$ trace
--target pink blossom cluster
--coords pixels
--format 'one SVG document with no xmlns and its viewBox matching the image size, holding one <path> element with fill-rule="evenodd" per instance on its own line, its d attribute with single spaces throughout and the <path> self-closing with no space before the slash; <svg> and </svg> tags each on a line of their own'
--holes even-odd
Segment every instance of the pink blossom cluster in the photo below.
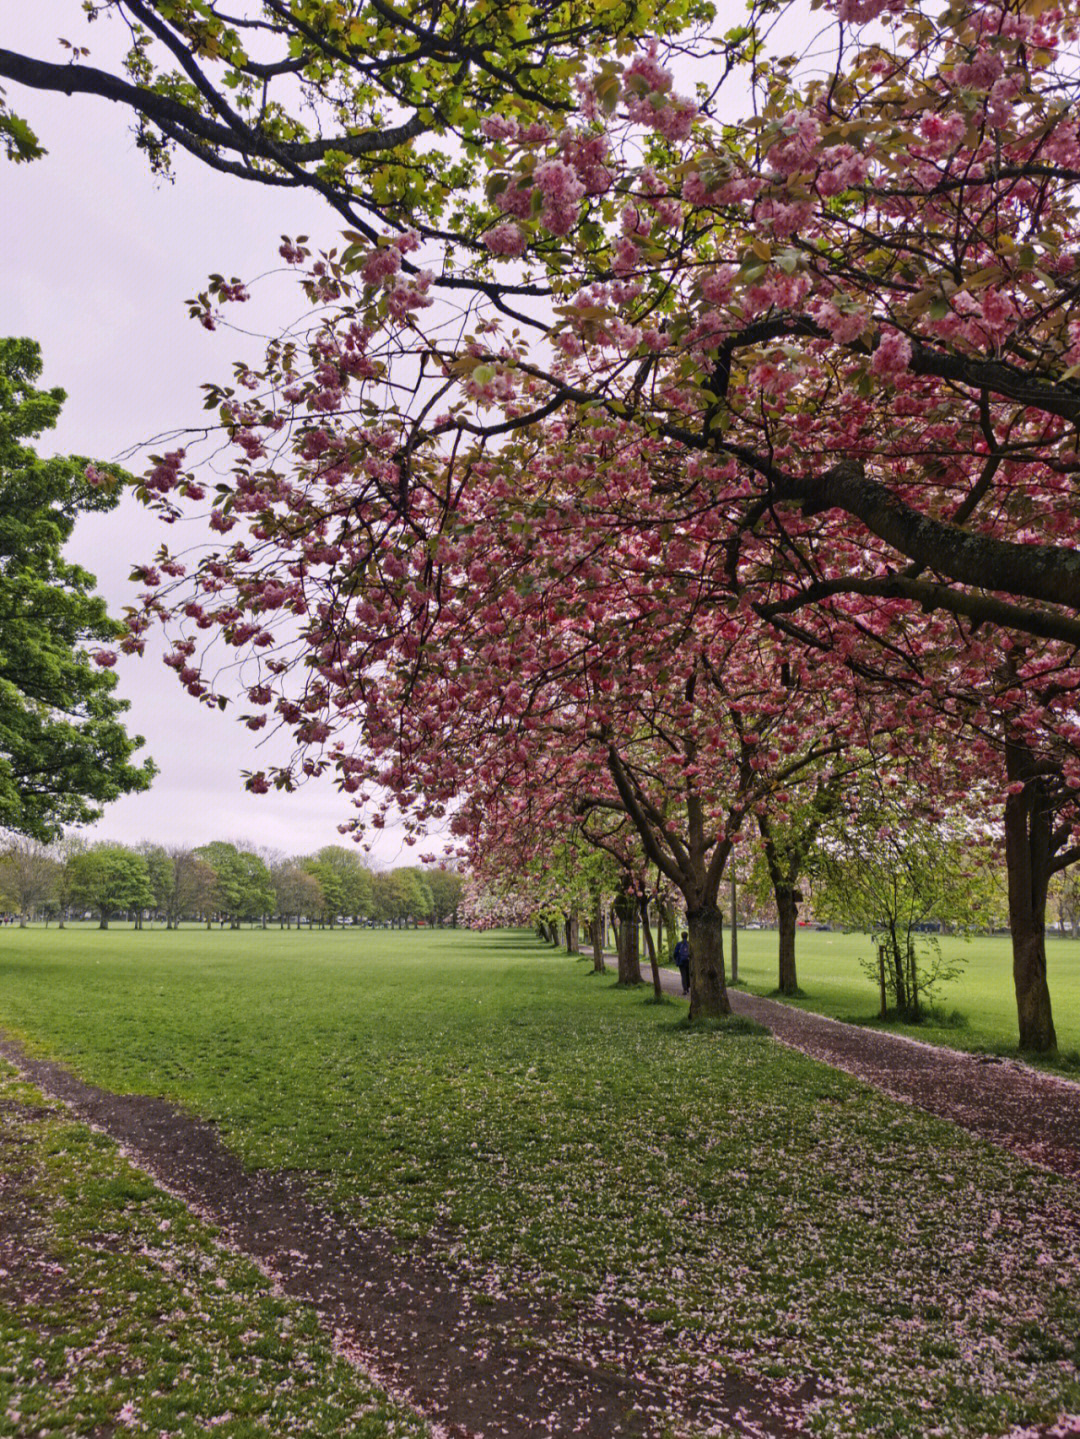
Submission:
<svg viewBox="0 0 1080 1439">
<path fill-rule="evenodd" d="M 896 330 L 886 329 L 881 334 L 872 356 L 870 368 L 877 377 L 888 380 L 894 380 L 908 371 L 912 355 L 912 345 L 908 337 Z"/>
<path fill-rule="evenodd" d="M 143 481 L 146 489 L 163 495 L 176 488 L 182 478 L 181 471 L 186 451 L 182 449 L 168 452 L 162 457 L 156 460 L 153 467 Z"/>
<path fill-rule="evenodd" d="M 542 226 L 556 236 L 566 236 L 577 222 L 581 200 L 586 193 L 584 184 L 570 165 L 561 160 L 552 159 L 541 162 L 536 168 L 533 177 L 536 189 L 543 198 L 539 219 Z"/>
<path fill-rule="evenodd" d="M 504 221 L 485 232 L 483 242 L 492 255 L 498 258 L 516 258 L 523 254 L 527 246 L 527 236 L 518 225 L 510 221 Z"/>
</svg>

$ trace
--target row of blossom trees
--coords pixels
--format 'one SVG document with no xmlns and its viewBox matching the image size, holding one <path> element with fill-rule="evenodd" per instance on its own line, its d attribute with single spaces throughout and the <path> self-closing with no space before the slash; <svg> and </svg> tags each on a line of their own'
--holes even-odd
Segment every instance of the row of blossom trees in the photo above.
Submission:
<svg viewBox="0 0 1080 1439">
<path fill-rule="evenodd" d="M 636 41 L 645 12 L 619 16 L 606 56 L 601 11 L 578 60 L 569 60 L 538 10 L 513 41 L 502 87 L 489 83 L 507 43 L 481 34 L 463 71 L 488 77 L 470 92 L 468 122 L 413 91 L 405 131 L 356 128 L 334 172 L 315 177 L 332 203 L 361 215 L 342 248 L 315 254 L 299 239 L 281 245 L 317 318 L 304 340 L 274 340 L 263 367 L 207 391 L 236 456 L 209 517 L 222 542 L 194 563 L 167 550 L 140 571 L 145 590 L 126 643 L 137 650 L 155 616 L 175 635 L 167 660 L 192 696 L 212 704 L 225 697 L 202 659 L 206 634 L 220 635 L 242 661 L 249 728 L 284 725 L 298 742 L 294 762 L 247 776 L 255 792 L 329 770 L 360 807 L 396 805 L 417 834 L 445 816 L 477 859 L 528 832 L 547 844 L 575 838 L 660 875 L 685 903 L 693 942 L 692 1014 L 720 1015 L 728 1008 L 718 899 L 734 845 L 749 825 L 767 835 L 869 752 L 892 763 L 928 818 L 957 810 L 1005 840 L 1020 1046 L 1037 1051 L 1056 1046 L 1044 948 L 1049 880 L 1078 858 L 1080 574 L 1076 480 L 1080 470 L 1080 112 L 1076 5 L 1030 0 L 837 0 L 826 6 L 834 63 L 812 74 L 766 48 L 775 5 L 698 50 L 710 67 L 694 96 L 681 94 L 668 55 L 692 53 L 699 36 Z M 310 183 L 321 145 L 287 126 L 276 145 L 183 81 L 184 114 L 161 107 L 161 83 L 112 94 L 188 145 L 192 109 L 217 111 L 188 148 L 274 183 Z M 170 519 L 207 494 L 180 449 L 156 461 L 141 490 Z M 215 55 L 250 89 L 240 41 L 179 36 L 159 23 L 153 32 L 187 70 Z M 248 291 L 218 276 L 191 309 L 209 329 Z M 425 38 L 424 84 L 441 74 L 454 32 Z M 453 132 L 462 140 L 460 174 L 417 142 Z M 738 123 L 730 92 L 740 76 L 752 96 Z M 349 186 L 363 165 L 368 200 Z"/>
</svg>

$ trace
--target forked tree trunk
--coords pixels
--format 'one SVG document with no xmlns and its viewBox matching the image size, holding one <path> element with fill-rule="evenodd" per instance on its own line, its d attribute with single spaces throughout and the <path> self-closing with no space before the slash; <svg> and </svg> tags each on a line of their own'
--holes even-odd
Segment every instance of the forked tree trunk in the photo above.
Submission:
<svg viewBox="0 0 1080 1439">
<path fill-rule="evenodd" d="M 1029 756 L 1019 745 L 1006 744 L 1007 776 L 1012 783 L 1030 779 L 1023 791 L 1006 797 L 1004 823 L 1010 923 L 1020 1050 L 1039 1053 L 1053 1052 L 1057 1046 L 1048 986 L 1045 940 L 1046 899 L 1051 869 L 1051 819 L 1039 784 L 1024 773 Z"/>
<path fill-rule="evenodd" d="M 730 1003 L 727 995 L 723 951 L 723 916 L 714 902 L 688 909 L 687 917 L 691 960 L 690 965 L 691 985 L 690 1018 L 718 1018 L 730 1013 Z"/>
<path fill-rule="evenodd" d="M 785 995 L 792 995 L 798 992 L 796 961 L 797 909 L 796 892 L 793 885 L 775 884 L 774 895 L 777 908 L 779 945 L 778 976 L 778 991 Z"/>
</svg>

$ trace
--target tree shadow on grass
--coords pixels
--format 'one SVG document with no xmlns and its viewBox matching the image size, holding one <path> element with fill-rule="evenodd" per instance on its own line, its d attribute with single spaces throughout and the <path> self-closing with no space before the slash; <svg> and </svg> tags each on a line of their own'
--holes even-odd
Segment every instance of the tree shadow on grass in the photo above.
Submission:
<svg viewBox="0 0 1080 1439">
<path fill-rule="evenodd" d="M 744 1015 L 731 1014 L 717 1018 L 707 1017 L 690 1018 L 687 1014 L 670 1025 L 671 1032 L 691 1035 L 715 1035 L 760 1038 L 769 1038 L 772 1034 L 767 1027 Z"/>
<path fill-rule="evenodd" d="M 879 1013 L 836 1016 L 839 1022 L 857 1027 L 881 1029 L 886 1032 L 898 1024 L 906 1027 L 927 1028 L 961 1031 L 969 1029 L 969 1020 L 966 1014 L 957 1009 L 946 1011 L 937 1007 L 923 1007 L 917 1014 L 890 1009 L 883 1018 Z"/>
</svg>

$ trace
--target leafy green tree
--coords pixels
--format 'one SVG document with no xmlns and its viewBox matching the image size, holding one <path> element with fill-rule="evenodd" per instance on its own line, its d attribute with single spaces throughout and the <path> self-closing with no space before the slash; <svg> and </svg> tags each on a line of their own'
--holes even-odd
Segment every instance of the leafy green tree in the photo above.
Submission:
<svg viewBox="0 0 1080 1439">
<path fill-rule="evenodd" d="M 165 896 L 164 909 L 167 929 L 178 930 L 181 919 L 186 916 L 205 916 L 212 905 L 216 877 L 212 866 L 194 851 L 185 847 L 176 847 L 166 851 L 172 865 L 171 883 Z"/>
<path fill-rule="evenodd" d="M 985 874 L 985 852 L 963 830 L 912 813 L 902 800 L 879 792 L 875 799 L 864 789 L 857 808 L 849 808 L 833 821 L 818 853 L 814 899 L 815 913 L 842 922 L 846 928 L 869 932 L 884 953 L 884 983 L 900 1017 L 918 1020 L 924 1003 L 938 985 L 957 976 L 963 964 L 944 960 L 929 927 L 937 925 L 965 935 L 984 925 L 993 905 L 993 878 Z M 866 962 L 867 974 L 878 975 L 877 964 Z"/>
<path fill-rule="evenodd" d="M 74 855 L 83 853 L 88 848 L 87 841 L 80 836 L 72 834 L 64 836 L 52 846 L 58 862 L 58 871 L 55 892 L 55 901 L 58 918 L 58 928 L 64 928 L 65 921 L 72 904 L 71 885 L 71 876 L 69 862 Z"/>
<path fill-rule="evenodd" d="M 39 842 L 26 837 L 15 837 L 0 855 L 0 904 L 18 914 L 20 927 L 24 927 L 37 909 L 57 899 L 60 866 L 54 856 Z"/>
<path fill-rule="evenodd" d="M 432 916 L 436 924 L 444 925 L 452 920 L 456 925 L 457 911 L 463 897 L 465 881 L 463 876 L 454 870 L 438 867 L 424 868 L 423 875 L 432 899 Z"/>
<path fill-rule="evenodd" d="M 421 920 L 430 922 L 434 913 L 434 901 L 425 871 L 417 867 L 411 867 L 397 872 L 402 878 L 408 896 L 406 916 L 415 922 Z"/>
<path fill-rule="evenodd" d="M 298 930 L 302 916 L 311 917 L 325 913 L 327 903 L 320 880 L 306 867 L 309 861 L 287 860 L 274 865 L 271 869 L 271 880 L 275 894 L 276 910 L 283 927 L 289 927 L 291 918 L 295 917 Z"/>
<path fill-rule="evenodd" d="M 341 846 L 328 846 L 303 862 L 304 867 L 319 883 L 323 899 L 319 912 L 324 921 L 332 924 L 344 917 L 356 918 L 370 913 L 372 905 L 372 875 L 354 852 Z"/>
<path fill-rule="evenodd" d="M 213 842 L 195 851 L 197 856 L 210 864 L 216 876 L 212 892 L 212 903 L 223 924 L 227 919 L 231 928 L 238 929 L 243 921 L 262 919 L 275 908 L 275 897 L 270 872 L 263 860 L 253 852 L 239 850 L 237 846 L 226 842 Z"/>
<path fill-rule="evenodd" d="M 399 868 L 388 872 L 376 873 L 373 877 L 373 911 L 376 918 L 390 921 L 396 927 L 408 921 L 429 917 L 433 909 L 432 897 L 422 871 L 415 868 Z"/>
<path fill-rule="evenodd" d="M 118 912 L 142 909 L 155 901 L 145 858 L 131 850 L 118 845 L 102 844 L 93 846 L 70 857 L 67 864 L 69 889 L 72 903 L 96 910 L 99 916 L 99 928 L 107 929 L 111 918 Z"/>
<path fill-rule="evenodd" d="M 0 826 L 45 840 L 55 837 L 64 823 L 85 823 L 100 816 L 100 806 L 126 793 L 148 788 L 155 771 L 151 762 L 133 766 L 130 758 L 143 740 L 128 736 L 119 718 L 129 705 L 115 697 L 114 655 L 105 646 L 120 633 L 94 589 L 94 577 L 61 557 L 79 514 L 112 509 L 122 472 L 105 464 L 96 468 L 105 482 L 95 487 L 86 478 L 88 460 L 76 457 L 41 458 L 24 442 L 55 426 L 65 396 L 63 390 L 36 390 L 41 370 L 40 348 L 31 339 L 0 339 Z"/>
<path fill-rule="evenodd" d="M 146 863 L 150 885 L 153 895 L 153 909 L 158 912 L 165 915 L 169 897 L 175 885 L 175 867 L 171 856 L 162 846 L 144 842 L 137 848 Z M 136 920 L 136 928 L 142 928 L 141 915 Z"/>
<path fill-rule="evenodd" d="M 216 876 L 212 867 L 187 847 L 167 847 L 146 843 L 138 848 L 146 861 L 156 910 L 164 917 L 167 930 L 177 929 L 182 917 L 202 914 L 211 905 Z"/>
</svg>

